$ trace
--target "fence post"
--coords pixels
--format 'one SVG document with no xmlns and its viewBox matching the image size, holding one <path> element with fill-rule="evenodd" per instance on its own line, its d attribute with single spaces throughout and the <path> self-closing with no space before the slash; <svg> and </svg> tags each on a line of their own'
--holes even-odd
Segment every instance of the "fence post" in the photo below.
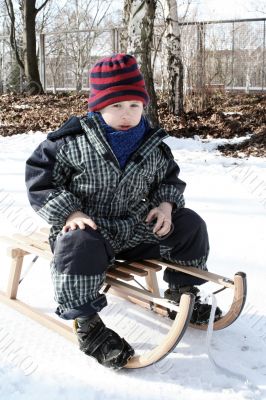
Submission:
<svg viewBox="0 0 266 400">
<path fill-rule="evenodd" d="M 118 53 L 119 51 L 119 33 L 117 28 L 112 28 L 112 50 L 114 53 Z"/>
<path fill-rule="evenodd" d="M 203 89 L 205 84 L 204 63 L 205 43 L 205 28 L 204 23 L 199 23 L 197 26 L 197 78 L 196 83 L 198 91 L 199 90 Z"/>
<path fill-rule="evenodd" d="M 231 87 L 233 90 L 234 84 L 234 63 L 235 47 L 235 24 L 233 20 L 232 25 L 232 54 L 231 71 Z"/>
<path fill-rule="evenodd" d="M 45 57 L 45 35 L 44 33 L 40 33 L 40 78 L 44 92 L 46 91 L 46 74 Z"/>
</svg>

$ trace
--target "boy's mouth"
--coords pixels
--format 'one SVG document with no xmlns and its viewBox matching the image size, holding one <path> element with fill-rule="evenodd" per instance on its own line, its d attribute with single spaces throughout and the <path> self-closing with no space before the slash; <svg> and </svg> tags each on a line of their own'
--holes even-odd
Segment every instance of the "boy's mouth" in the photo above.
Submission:
<svg viewBox="0 0 266 400">
<path fill-rule="evenodd" d="M 119 128 L 121 130 L 127 130 L 131 128 L 131 125 L 120 125 Z"/>
</svg>

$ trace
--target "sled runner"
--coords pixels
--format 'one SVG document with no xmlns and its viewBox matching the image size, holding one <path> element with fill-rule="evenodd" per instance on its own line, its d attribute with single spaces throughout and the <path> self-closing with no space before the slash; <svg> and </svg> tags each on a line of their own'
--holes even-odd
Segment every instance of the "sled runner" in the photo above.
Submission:
<svg viewBox="0 0 266 400">
<path fill-rule="evenodd" d="M 179 306 L 161 297 L 156 275 L 164 266 L 213 282 L 221 287 L 216 293 L 225 289 L 231 290 L 233 295 L 231 307 L 221 318 L 214 323 L 213 330 L 219 330 L 225 328 L 234 322 L 241 313 L 245 303 L 247 289 L 246 284 L 246 275 L 242 272 L 237 272 L 232 279 L 196 268 L 178 265 L 167 262 L 155 260 L 146 260 L 135 262 L 117 260 L 114 267 L 108 270 L 103 291 L 108 292 L 167 317 L 171 311 L 176 312 L 176 316 L 168 333 L 160 344 L 149 352 L 142 355 L 137 355 L 128 361 L 126 368 L 139 368 L 154 364 L 162 359 L 175 348 L 183 336 L 188 326 L 203 330 L 207 330 L 207 324 L 199 325 L 190 323 L 195 297 L 191 294 L 182 294 Z M 72 341 L 77 341 L 76 337 L 70 327 L 62 322 L 43 313 L 37 309 L 17 299 L 17 295 L 20 282 L 25 276 L 27 272 L 21 277 L 22 268 L 24 256 L 30 254 L 35 256 L 31 264 L 35 264 L 36 258 L 41 257 L 48 260 L 52 260 L 52 255 L 48 241 L 48 228 L 43 228 L 29 236 L 16 234 L 11 237 L 0 237 L 9 244 L 8 253 L 12 259 L 6 292 L 0 291 L 0 300 L 38 322 L 62 335 Z M 144 284 L 138 282 L 139 279 L 145 280 Z"/>
</svg>

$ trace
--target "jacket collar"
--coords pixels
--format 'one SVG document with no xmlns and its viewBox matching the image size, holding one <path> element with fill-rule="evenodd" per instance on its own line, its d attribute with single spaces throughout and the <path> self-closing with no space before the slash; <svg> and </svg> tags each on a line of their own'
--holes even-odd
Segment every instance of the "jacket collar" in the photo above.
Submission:
<svg viewBox="0 0 266 400">
<path fill-rule="evenodd" d="M 155 147 L 159 146 L 164 139 L 169 136 L 167 132 L 163 128 L 155 129 L 151 129 L 148 133 L 144 141 L 131 157 L 126 165 L 125 170 L 121 170 L 119 163 L 109 144 L 106 139 L 104 131 L 100 123 L 100 119 L 95 115 L 89 118 L 83 116 L 80 120 L 81 125 L 88 139 L 98 153 L 107 161 L 109 161 L 112 166 L 115 170 L 121 174 L 127 175 L 135 170 L 151 153 Z"/>
</svg>

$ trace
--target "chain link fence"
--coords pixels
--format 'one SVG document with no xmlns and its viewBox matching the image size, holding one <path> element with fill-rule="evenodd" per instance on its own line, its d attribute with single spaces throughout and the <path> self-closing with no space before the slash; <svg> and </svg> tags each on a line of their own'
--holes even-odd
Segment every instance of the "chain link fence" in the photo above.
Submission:
<svg viewBox="0 0 266 400">
<path fill-rule="evenodd" d="M 266 59 L 265 51 L 266 29 L 266 19 L 259 19 L 220 21 L 192 22 L 180 24 L 182 57 L 184 68 L 184 83 L 185 93 L 201 90 L 203 88 L 235 91 L 239 90 L 248 92 L 255 91 L 265 91 Z M 75 91 L 88 90 L 88 71 L 95 61 L 101 57 L 120 50 L 120 44 L 121 28 L 85 31 L 65 31 L 41 34 L 38 43 L 38 50 L 41 78 L 45 91 Z M 9 40 L 5 28 L 0 37 L 0 93 L 8 91 L 20 91 L 23 87 L 20 72 L 10 47 Z M 154 76 L 157 88 L 161 88 L 162 64 L 163 56 L 160 45 L 157 51 L 152 52 L 157 55 L 154 63 Z M 160 28 L 157 28 L 154 40 L 154 51 L 160 41 Z"/>
<path fill-rule="evenodd" d="M 40 37 L 40 63 L 41 79 L 44 89 L 49 91 L 70 90 L 76 91 L 87 90 L 88 86 L 88 71 L 97 59 L 113 52 L 113 40 L 114 30 L 100 30 L 63 32 L 58 35 L 54 33 L 48 34 L 42 34 Z"/>
<path fill-rule="evenodd" d="M 182 55 L 185 71 L 185 84 L 186 88 L 191 89 L 200 88 L 205 86 L 210 87 L 222 87 L 228 90 L 239 90 L 252 91 L 265 90 L 265 61 L 265 29 L 266 19 L 257 19 L 255 20 L 212 21 L 197 23 L 189 23 L 181 25 L 181 37 Z"/>
</svg>

